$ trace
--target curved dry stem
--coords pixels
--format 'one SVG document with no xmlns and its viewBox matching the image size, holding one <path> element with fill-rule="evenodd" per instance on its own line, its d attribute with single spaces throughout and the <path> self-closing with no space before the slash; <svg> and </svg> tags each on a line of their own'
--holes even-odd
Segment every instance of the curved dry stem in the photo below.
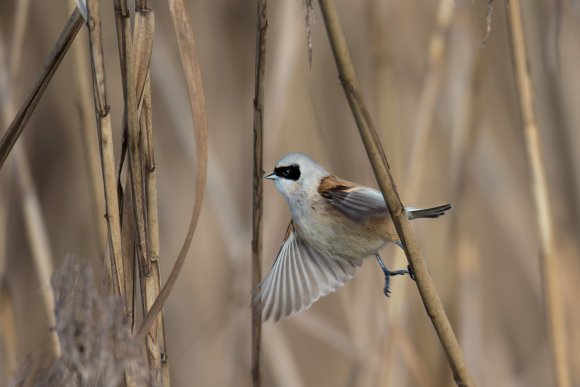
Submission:
<svg viewBox="0 0 580 387">
<path fill-rule="evenodd" d="M 555 254 L 552 217 L 549 199 L 549 191 L 540 143 L 539 126 L 536 117 L 533 98 L 534 92 L 529 67 L 529 58 L 526 45 L 521 4 L 519 0 L 510 0 L 509 5 L 505 1 L 511 46 L 511 53 L 521 118 L 525 141 L 528 165 L 531 172 L 531 183 L 536 211 L 536 215 L 540 244 L 540 256 L 546 314 L 550 339 L 553 365 L 555 372 L 556 384 L 560 387 L 571 387 L 567 342 L 567 338 L 563 300 L 560 287 L 559 262 Z"/>
<path fill-rule="evenodd" d="M 454 375 L 456 383 L 460 386 L 474 386 L 457 340 L 428 270 L 396 188 L 387 160 L 379 140 L 372 120 L 362 97 L 358 80 L 352 63 L 344 34 L 334 4 L 332 0 L 319 0 L 321 9 L 339 73 L 339 76 L 377 180 L 400 238 L 403 243 L 407 258 L 416 275 L 416 282 L 427 312 L 438 335 Z"/>
<path fill-rule="evenodd" d="M 182 64 L 185 76 L 192 116 L 196 147 L 196 153 L 197 161 L 196 170 L 195 201 L 193 211 L 185 241 L 169 276 L 153 305 L 143 320 L 139 330 L 135 336 L 142 339 L 149 330 L 157 315 L 161 310 L 171 291 L 183 266 L 200 215 L 205 187 L 207 166 L 207 125 L 205 103 L 201 74 L 193 34 L 184 5 L 182 0 L 170 0 L 169 6 L 175 31 Z"/>
</svg>

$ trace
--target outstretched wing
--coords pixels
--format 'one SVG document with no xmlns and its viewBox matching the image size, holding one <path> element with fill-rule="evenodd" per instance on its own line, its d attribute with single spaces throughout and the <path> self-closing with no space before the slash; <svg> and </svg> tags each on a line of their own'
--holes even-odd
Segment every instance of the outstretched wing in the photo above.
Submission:
<svg viewBox="0 0 580 387">
<path fill-rule="evenodd" d="M 321 297 L 337 290 L 353 277 L 363 260 L 349 261 L 322 253 L 309 245 L 298 237 L 291 222 L 288 228 L 285 239 L 272 268 L 263 282 L 254 290 L 252 304 L 258 305 L 264 320 L 272 318 L 276 321 L 301 311 L 309 307 Z"/>
</svg>

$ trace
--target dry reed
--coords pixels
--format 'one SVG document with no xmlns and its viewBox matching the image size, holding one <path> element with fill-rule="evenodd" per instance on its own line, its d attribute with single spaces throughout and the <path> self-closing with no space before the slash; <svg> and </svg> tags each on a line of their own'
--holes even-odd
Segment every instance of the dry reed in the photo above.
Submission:
<svg viewBox="0 0 580 387">
<path fill-rule="evenodd" d="M 253 149 L 254 158 L 253 165 L 253 195 L 252 228 L 252 266 L 251 289 L 255 289 L 261 281 L 262 271 L 262 223 L 263 201 L 263 144 L 264 100 L 264 82 L 266 67 L 266 48 L 268 23 L 267 18 L 267 0 L 257 0 L 256 46 L 255 81 L 253 135 L 254 142 Z M 261 387 L 261 371 L 260 366 L 262 322 L 261 311 L 257 305 L 252 305 L 252 355 L 251 376 L 254 387 Z"/>
<path fill-rule="evenodd" d="M 171 0 L 169 5 L 180 54 L 182 66 L 185 76 L 194 129 L 197 161 L 196 166 L 195 193 L 195 199 L 193 211 L 184 243 L 166 282 L 155 301 L 144 318 L 136 336 L 142 338 L 150 328 L 156 317 L 160 312 L 172 289 L 182 268 L 197 225 L 203 200 L 203 195 L 205 188 L 207 168 L 207 129 L 205 100 L 199 64 L 192 30 L 182 0 Z"/>
<path fill-rule="evenodd" d="M 555 372 L 556 385 L 560 387 L 571 387 L 567 344 L 568 343 L 562 294 L 560 287 L 561 278 L 558 258 L 555 253 L 553 220 L 549 199 L 550 195 L 541 147 L 539 128 L 534 105 L 534 90 L 531 78 L 521 3 L 517 0 L 511 0 L 506 6 L 513 66 L 521 119 L 521 123 L 524 135 L 528 162 L 530 170 L 530 179 L 536 211 L 536 216 L 540 245 L 540 258 L 546 316 L 550 338 L 553 365 Z"/>
<path fill-rule="evenodd" d="M 96 249 L 95 254 L 101 255 L 106 250 L 107 232 L 107 226 L 102 216 L 105 212 L 105 202 L 103 194 L 99 155 L 99 150 L 95 120 L 90 116 L 93 109 L 91 101 L 89 63 L 86 53 L 88 49 L 86 40 L 81 39 L 77 39 L 72 48 L 72 52 L 74 59 L 74 73 L 76 82 L 78 103 L 77 103 L 80 119 L 80 128 L 82 140 L 83 152 L 86 156 L 84 160 L 87 172 L 93 209 L 93 218 L 96 237 Z M 68 0 L 70 9 L 76 8 L 76 0 Z"/>
<path fill-rule="evenodd" d="M 93 91 L 101 158 L 102 174 L 106 205 L 106 217 L 108 229 L 108 245 L 110 253 L 112 273 L 109 273 L 113 290 L 124 298 L 125 290 L 125 272 L 122 251 L 121 226 L 120 222 L 119 201 L 116 188 L 117 181 L 115 167 L 112 130 L 109 104 L 107 100 L 102 38 L 99 6 L 99 2 L 94 0 L 88 0 L 87 5 L 90 53 L 91 53 L 91 65 L 93 77 Z"/>
</svg>

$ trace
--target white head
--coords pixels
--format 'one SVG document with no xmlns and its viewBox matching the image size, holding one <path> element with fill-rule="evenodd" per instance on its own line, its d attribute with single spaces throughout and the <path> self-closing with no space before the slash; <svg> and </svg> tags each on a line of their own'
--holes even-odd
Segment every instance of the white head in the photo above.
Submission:
<svg viewBox="0 0 580 387">
<path fill-rule="evenodd" d="M 275 165 L 274 172 L 264 177 L 275 181 L 276 189 L 287 199 L 290 204 L 306 196 L 316 194 L 322 178 L 330 175 L 326 170 L 305 154 L 299 153 L 289 153 L 280 159 Z"/>
</svg>

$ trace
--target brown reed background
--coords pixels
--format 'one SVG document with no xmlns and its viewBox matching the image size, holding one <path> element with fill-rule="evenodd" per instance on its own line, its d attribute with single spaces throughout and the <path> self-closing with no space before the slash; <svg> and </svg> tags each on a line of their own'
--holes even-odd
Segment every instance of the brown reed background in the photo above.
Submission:
<svg viewBox="0 0 580 387">
<path fill-rule="evenodd" d="M 442 219 L 413 222 L 424 256 L 478 386 L 554 386 L 539 259 L 539 240 L 514 78 L 504 2 L 495 3 L 491 33 L 484 49 L 479 49 L 486 32 L 484 1 L 452 1 L 446 18 L 439 1 L 340 0 L 336 3 L 358 75 L 404 203 L 417 207 L 453 201 L 455 209 Z M 252 199 L 252 137 L 256 14 L 255 3 L 216 0 L 187 3 L 203 77 L 208 118 L 209 144 L 207 188 L 201 218 L 181 276 L 163 310 L 171 379 L 174 386 L 250 386 L 250 275 Z M 445 357 L 413 283 L 406 279 L 395 279 L 390 300 L 382 295 L 383 276 L 370 259 L 346 288 L 319 301 L 307 311 L 284 322 L 263 325 L 263 384 L 283 386 L 447 386 L 453 384 Z M 264 163 L 266 170 L 289 151 L 303 151 L 341 177 L 376 187 L 372 171 L 341 88 L 317 3 L 312 31 L 313 59 L 309 68 L 302 1 L 268 2 L 268 54 L 265 84 Z M 553 214 L 555 249 L 566 319 L 572 385 L 580 385 L 580 327 L 578 242 L 580 207 L 579 111 L 580 79 L 577 74 L 580 10 L 575 2 L 522 2 L 537 116 Z M 79 113 L 79 96 L 72 50 L 64 59 L 19 142 L 30 172 L 48 237 L 43 247 L 57 269 L 69 252 L 98 266 L 103 262 L 95 227 L 96 221 L 105 222 L 101 214 L 94 214 L 82 134 L 84 118 Z M 156 19 L 151 76 L 160 231 L 161 275 L 164 283 L 185 237 L 194 200 L 195 148 L 188 101 L 169 12 L 163 3 L 151 3 Z M 31 243 L 23 220 L 28 197 L 18 188 L 23 169 L 8 161 L 0 173 L 0 258 L 1 270 L 0 321 L 4 333 L 0 347 L 0 385 L 5 385 L 16 368 L 28 360 L 48 359 L 52 349 L 49 318 L 43 300 L 49 289 L 39 281 Z M 68 2 L 32 2 L 21 43 L 22 59 L 9 93 L 18 109 L 70 13 Z M 121 143 L 123 97 L 112 2 L 100 2 L 107 81 L 116 153 Z M 264 185 L 263 271 L 270 269 L 289 218 L 287 206 L 271 184 Z M 0 5 L 0 53 L 3 65 L 12 59 L 6 55 L 12 43 L 18 1 L 1 0 Z M 390 246 L 382 253 L 393 268 L 406 265 L 403 253 Z M 83 26 L 77 38 L 86 46 L 87 32 Z M 8 92 L 3 91 L 0 102 L 5 110 Z M 416 133 L 428 133 L 422 147 Z"/>
</svg>

